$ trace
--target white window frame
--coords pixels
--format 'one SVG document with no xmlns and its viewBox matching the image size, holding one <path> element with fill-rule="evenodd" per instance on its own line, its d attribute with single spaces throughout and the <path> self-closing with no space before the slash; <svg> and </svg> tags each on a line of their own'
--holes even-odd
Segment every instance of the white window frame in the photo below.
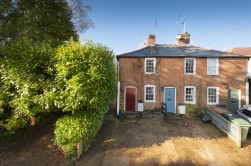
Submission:
<svg viewBox="0 0 251 166">
<path fill-rule="evenodd" d="M 185 75 L 195 75 L 196 73 L 196 59 L 194 58 L 185 58 L 184 63 L 184 71 Z M 193 60 L 193 64 L 194 62 L 193 67 L 193 73 L 187 73 L 186 70 L 186 60 Z"/>
<path fill-rule="evenodd" d="M 219 59 L 217 58 L 207 58 L 207 75 L 219 75 Z M 209 61 L 212 60 L 214 60 L 212 59 L 216 60 L 216 62 L 215 66 L 209 66 Z M 216 73 L 212 73 L 210 72 L 209 67 L 215 67 L 216 69 Z"/>
<path fill-rule="evenodd" d="M 155 85 L 145 85 L 144 88 L 144 102 L 149 103 L 154 103 L 155 102 L 155 98 L 156 94 L 155 96 L 156 90 L 155 92 L 156 88 L 155 90 Z M 148 87 L 152 87 L 153 89 L 153 100 L 147 100 L 146 97 L 146 88 Z"/>
<path fill-rule="evenodd" d="M 196 104 L 196 87 L 194 86 L 185 86 L 184 89 L 184 103 L 191 104 Z M 186 101 L 186 94 L 187 96 L 186 91 L 187 88 L 193 88 L 194 90 L 193 101 Z"/>
<path fill-rule="evenodd" d="M 248 61 L 248 73 L 251 73 L 251 58 L 249 58 Z"/>
<path fill-rule="evenodd" d="M 145 58 L 145 65 L 144 63 L 145 74 L 155 74 L 156 62 L 156 58 Z M 146 63 L 147 65 L 147 60 L 153 60 L 153 65 L 154 71 L 152 72 L 147 72 L 146 69 L 147 68 Z"/>
<path fill-rule="evenodd" d="M 219 87 L 207 87 L 207 104 L 210 105 L 214 105 L 219 104 Z M 209 102 L 209 89 L 216 89 L 216 102 Z"/>
</svg>

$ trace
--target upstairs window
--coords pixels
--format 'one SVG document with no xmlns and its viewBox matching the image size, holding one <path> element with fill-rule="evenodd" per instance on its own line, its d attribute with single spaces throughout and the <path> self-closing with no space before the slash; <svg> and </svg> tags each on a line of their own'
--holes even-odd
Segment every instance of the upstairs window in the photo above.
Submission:
<svg viewBox="0 0 251 166">
<path fill-rule="evenodd" d="M 154 58 L 145 58 L 145 74 L 154 74 L 155 72 L 156 63 L 156 59 Z"/>
<path fill-rule="evenodd" d="M 185 99 L 185 103 L 194 104 L 196 104 L 196 88 L 193 86 L 186 86 L 185 89 L 185 93 L 184 91 L 185 95 L 184 97 Z"/>
<path fill-rule="evenodd" d="M 218 58 L 208 58 L 207 61 L 207 74 L 210 75 L 218 75 L 219 73 L 219 62 Z"/>
<path fill-rule="evenodd" d="M 195 74 L 196 66 L 195 59 L 193 58 L 186 58 L 185 61 L 185 68 L 184 66 L 185 70 L 185 74 L 189 74 L 187 75 L 191 74 Z"/>
<path fill-rule="evenodd" d="M 219 102 L 219 88 L 217 87 L 208 87 L 207 90 L 207 104 L 218 104 Z"/>
</svg>

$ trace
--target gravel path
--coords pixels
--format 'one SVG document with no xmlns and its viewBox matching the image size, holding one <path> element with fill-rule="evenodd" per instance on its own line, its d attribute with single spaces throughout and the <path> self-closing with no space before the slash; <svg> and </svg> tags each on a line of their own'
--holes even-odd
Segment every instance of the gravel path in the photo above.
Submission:
<svg viewBox="0 0 251 166">
<path fill-rule="evenodd" d="M 123 122 L 119 121 L 113 114 L 108 114 L 102 128 L 95 141 L 85 155 L 75 162 L 75 165 L 80 166 L 112 166 L 118 165 L 122 166 L 145 165 L 153 166 L 154 165 L 229 165 L 251 165 L 251 136 L 249 135 L 246 143 L 243 148 L 240 149 L 236 147 L 234 142 L 227 138 L 227 136 L 220 131 L 212 124 L 205 124 L 198 120 L 186 120 L 187 125 L 183 125 L 183 123 L 166 123 L 159 115 L 151 118 L 145 118 L 137 120 L 133 117 L 128 118 Z"/>
</svg>

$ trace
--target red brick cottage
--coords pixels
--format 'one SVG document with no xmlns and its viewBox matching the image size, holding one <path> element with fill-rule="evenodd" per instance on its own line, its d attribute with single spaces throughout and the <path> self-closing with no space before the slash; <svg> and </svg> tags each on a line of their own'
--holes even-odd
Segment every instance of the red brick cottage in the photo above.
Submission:
<svg viewBox="0 0 251 166">
<path fill-rule="evenodd" d="M 248 61 L 249 57 L 220 51 L 212 50 L 190 45 L 190 33 L 179 34 L 177 38 L 177 44 L 155 44 L 155 35 L 150 35 L 148 39 L 148 46 L 138 50 L 123 54 L 117 55 L 118 75 L 118 83 L 117 114 L 121 108 L 127 111 L 138 111 L 138 101 L 141 100 L 144 102 L 144 109 L 153 109 L 161 106 L 162 101 L 166 103 L 168 112 L 179 113 L 176 106 L 180 103 L 185 103 L 205 105 L 209 105 L 224 104 L 228 106 L 228 109 L 237 109 L 245 104 L 249 104 L 249 84 L 246 77 L 248 70 Z"/>
</svg>

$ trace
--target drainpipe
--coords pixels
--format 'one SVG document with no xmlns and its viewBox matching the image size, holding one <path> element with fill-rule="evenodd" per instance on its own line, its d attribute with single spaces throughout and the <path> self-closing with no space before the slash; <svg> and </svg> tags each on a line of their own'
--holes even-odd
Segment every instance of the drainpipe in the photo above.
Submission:
<svg viewBox="0 0 251 166">
<path fill-rule="evenodd" d="M 251 104 L 249 102 L 249 82 L 247 78 L 246 83 L 246 105 L 247 105 Z"/>
<path fill-rule="evenodd" d="M 119 75 L 119 61 L 117 58 L 117 81 L 118 79 L 117 88 L 117 117 L 119 115 L 120 103 L 120 83 L 119 78 L 120 80 Z"/>
</svg>

